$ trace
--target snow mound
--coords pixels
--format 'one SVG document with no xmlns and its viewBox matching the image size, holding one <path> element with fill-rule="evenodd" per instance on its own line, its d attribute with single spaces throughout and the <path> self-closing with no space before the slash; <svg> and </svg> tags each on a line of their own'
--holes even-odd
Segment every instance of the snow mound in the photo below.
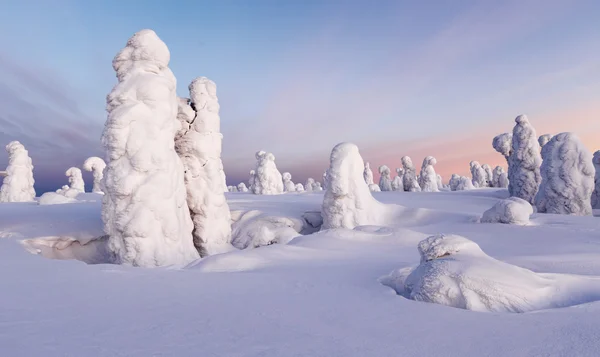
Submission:
<svg viewBox="0 0 600 357">
<path fill-rule="evenodd" d="M 521 225 L 528 225 L 530 216 L 533 212 L 533 207 L 525 200 L 515 197 L 511 197 L 506 199 L 498 201 L 493 207 L 483 213 L 481 220 L 482 223 L 499 223 Z"/>
<path fill-rule="evenodd" d="M 529 270 L 497 260 L 484 253 L 476 243 L 457 235 L 435 235 L 427 238 L 419 243 L 418 248 L 421 258 L 420 264 L 415 268 L 402 268 L 380 279 L 381 283 L 392 288 L 400 295 L 412 300 L 432 303 L 481 312 L 507 312 L 518 313 L 542 309 L 562 307 L 585 302 L 598 298 L 597 293 L 591 294 L 585 291 L 597 289 L 600 282 L 584 277 L 562 276 L 558 274 L 539 274 Z M 579 301 L 572 299 L 573 293 L 582 295 Z M 588 284 L 596 286 L 590 288 Z"/>
<path fill-rule="evenodd" d="M 246 249 L 259 247 L 274 244 L 286 244 L 295 237 L 299 235 L 303 228 L 305 222 L 301 219 L 269 215 L 257 210 L 253 210 L 242 213 L 238 212 L 233 215 L 235 220 L 232 226 L 232 245 L 239 249 Z"/>
<path fill-rule="evenodd" d="M 46 192 L 40 197 L 38 201 L 39 205 L 50 205 L 61 204 L 74 203 L 79 202 L 74 198 L 68 197 L 60 193 L 52 192 Z"/>
<path fill-rule="evenodd" d="M 112 256 L 107 248 L 108 236 L 86 238 L 82 237 L 64 236 L 55 236 L 51 237 L 41 237 L 20 241 L 27 251 L 33 254 L 37 254 L 49 259 L 67 260 L 72 259 L 82 261 L 88 264 L 102 264 L 111 263 Z"/>
</svg>

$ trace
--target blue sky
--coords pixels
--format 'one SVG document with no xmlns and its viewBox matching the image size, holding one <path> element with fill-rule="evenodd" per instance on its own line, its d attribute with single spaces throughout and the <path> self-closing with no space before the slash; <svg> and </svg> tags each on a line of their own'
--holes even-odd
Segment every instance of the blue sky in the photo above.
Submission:
<svg viewBox="0 0 600 357">
<path fill-rule="evenodd" d="M 573 1 L 280 1 L 56 1 L 3 1 L 0 13 L 0 145 L 19 139 L 27 146 L 34 161 L 38 192 L 56 188 L 67 182 L 62 173 L 70 166 L 80 166 L 87 156 L 102 154 L 99 140 L 105 118 L 105 97 L 116 81 L 111 65 L 112 58 L 134 32 L 144 28 L 154 29 L 171 50 L 171 68 L 177 77 L 179 95 L 187 96 L 186 86 L 196 76 L 206 76 L 217 82 L 224 139 L 223 160 L 231 185 L 245 179 L 253 164 L 254 152 L 261 149 L 274 152 L 280 170 L 288 170 L 301 182 L 309 175 L 317 177 L 325 169 L 330 149 L 339 141 L 357 142 L 365 157 L 376 165 L 398 166 L 400 157 L 409 153 L 418 164 L 425 155 L 436 155 L 443 174 L 467 171 L 470 159 L 501 162 L 502 157 L 492 157 L 491 139 L 496 133 L 511 130 L 515 116 L 525 112 L 539 131 L 573 131 L 580 134 L 591 150 L 600 149 L 586 135 L 599 132 L 600 98 L 600 2 L 591 0 Z M 6 155 L 0 155 L 0 168 L 6 165 Z"/>
</svg>

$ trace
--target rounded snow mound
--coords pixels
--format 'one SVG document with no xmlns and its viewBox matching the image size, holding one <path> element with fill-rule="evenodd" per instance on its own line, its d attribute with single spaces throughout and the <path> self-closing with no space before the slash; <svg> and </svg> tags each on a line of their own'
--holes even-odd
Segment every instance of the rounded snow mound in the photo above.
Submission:
<svg viewBox="0 0 600 357">
<path fill-rule="evenodd" d="M 499 223 L 521 225 L 528 225 L 530 216 L 533 212 L 533 207 L 526 201 L 520 198 L 515 197 L 511 197 L 506 199 L 498 201 L 493 207 L 484 212 L 480 222 L 485 223 Z"/>
<path fill-rule="evenodd" d="M 457 235 L 435 235 L 427 238 L 419 243 L 418 248 L 421 258 L 420 264 L 415 268 L 405 268 L 399 269 L 380 279 L 381 283 L 392 288 L 400 295 L 412 300 L 432 303 L 481 312 L 522 312 L 575 305 L 600 299 L 600 281 L 595 277 L 589 277 L 555 274 L 539 274 L 529 270 L 497 260 L 484 253 L 476 243 Z"/>
<path fill-rule="evenodd" d="M 68 197 L 62 194 L 61 194 L 54 192 L 46 192 L 40 197 L 38 201 L 39 205 L 51 205 L 60 204 L 75 203 L 79 201 L 73 197 Z"/>
</svg>

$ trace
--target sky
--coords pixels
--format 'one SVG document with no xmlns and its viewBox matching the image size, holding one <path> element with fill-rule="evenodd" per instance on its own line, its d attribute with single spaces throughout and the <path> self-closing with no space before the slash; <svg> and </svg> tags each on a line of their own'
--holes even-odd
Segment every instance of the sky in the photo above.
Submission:
<svg viewBox="0 0 600 357">
<path fill-rule="evenodd" d="M 415 1 L 259 1 L 172 1 L 152 0 L 56 1 L 1 0 L 0 5 L 0 146 L 17 139 L 27 147 L 34 162 L 37 194 L 66 185 L 65 169 L 81 165 L 87 156 L 104 156 L 100 139 L 106 117 L 105 98 L 117 81 L 110 62 L 132 34 L 147 27 L 155 30 L 171 51 L 170 66 L 178 80 L 178 96 L 188 97 L 187 87 L 193 78 L 204 75 L 216 82 L 221 106 L 221 129 L 224 136 L 223 159 L 229 186 L 247 180 L 249 170 L 254 167 L 254 153 L 260 149 L 274 153 L 280 171 L 291 171 L 294 181 L 303 182 L 310 176 L 319 179 L 328 165 L 330 151 L 338 142 L 349 141 L 358 145 L 365 160 L 375 168 L 383 164 L 395 169 L 404 155 L 410 155 L 419 168 L 424 157 L 431 155 L 437 158 L 436 170 L 447 180 L 452 173 L 468 174 L 471 159 L 494 166 L 506 162 L 491 146 L 493 136 L 513 129 L 515 116 L 526 113 L 539 134 L 569 131 L 577 133 L 591 152 L 600 149 L 600 2 L 595 0 Z M 0 167 L 6 167 L 7 157 L 0 151 Z M 86 175 L 87 184 L 91 189 L 91 177 Z"/>
</svg>

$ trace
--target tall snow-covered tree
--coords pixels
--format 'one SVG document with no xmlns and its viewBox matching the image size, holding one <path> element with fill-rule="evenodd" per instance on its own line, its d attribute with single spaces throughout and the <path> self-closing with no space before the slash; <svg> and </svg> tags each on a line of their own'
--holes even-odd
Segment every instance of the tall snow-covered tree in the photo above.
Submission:
<svg viewBox="0 0 600 357">
<path fill-rule="evenodd" d="M 582 215 L 592 215 L 591 197 L 594 187 L 594 178 L 595 172 L 592 160 L 592 155 L 585 147 L 577 136 L 572 133 L 560 133 L 552 138 L 549 142 L 544 145 L 541 152 L 543 161 L 541 167 L 542 182 L 535 198 L 535 202 L 538 212 L 545 213 Z"/>
<path fill-rule="evenodd" d="M 275 156 L 271 153 L 267 153 L 260 151 L 256 155 L 258 160 L 256 170 L 256 174 L 254 186 L 254 193 L 261 195 L 272 195 L 284 193 L 284 188 L 282 176 L 275 164 Z"/>
<path fill-rule="evenodd" d="M 427 156 L 423 161 L 419 177 L 419 184 L 423 192 L 438 192 L 439 190 L 437 180 L 437 175 L 435 171 L 434 166 L 438 161 L 432 156 Z"/>
<path fill-rule="evenodd" d="M 131 37 L 124 48 L 114 58 L 113 67 L 116 72 L 118 83 L 107 97 L 108 118 L 103 132 L 102 141 L 106 153 L 107 165 L 104 175 L 104 193 L 102 215 L 105 231 L 108 236 L 108 248 L 117 263 L 146 267 L 185 264 L 198 257 L 198 253 L 193 244 L 192 235 L 193 226 L 186 200 L 186 190 L 184 180 L 184 167 L 174 148 L 174 137 L 180 126 L 176 119 L 178 104 L 176 93 L 176 80 L 169 67 L 170 53 L 167 47 L 152 30 L 142 30 Z"/>
<path fill-rule="evenodd" d="M 68 178 L 69 184 L 69 188 L 66 190 L 60 190 L 63 195 L 70 198 L 75 198 L 81 193 L 85 193 L 85 187 L 83 178 L 82 173 L 80 169 L 76 167 L 71 167 L 64 173 Z"/>
<path fill-rule="evenodd" d="M 487 187 L 486 178 L 486 173 L 485 171 L 478 161 L 471 161 L 470 164 L 470 169 L 472 177 L 472 182 L 474 187 L 477 188 L 482 188 Z"/>
<path fill-rule="evenodd" d="M 190 93 L 190 100 L 189 104 L 184 100 L 179 100 L 177 118 L 184 129 L 177 134 L 175 141 L 175 149 L 184 166 L 184 179 L 187 195 L 187 203 L 194 227 L 192 233 L 194 245 L 201 257 L 207 256 L 229 250 L 231 246 L 231 220 L 229 207 L 223 192 L 237 192 L 237 187 L 232 186 L 230 191 L 224 182 L 225 177 L 221 160 L 222 142 L 223 137 L 220 131 L 220 118 L 219 114 L 220 106 L 218 100 L 216 83 L 205 77 L 198 77 L 191 82 L 188 88 Z"/>
<path fill-rule="evenodd" d="M 238 191 L 238 192 L 242 192 L 245 193 L 249 191 L 245 183 L 244 182 L 240 182 L 242 183 L 239 183 L 237 187 Z"/>
<path fill-rule="evenodd" d="M 8 154 L 8 165 L 6 169 L 6 175 L 3 180 L 3 183 L 0 189 L 0 202 L 27 202 L 34 201 L 36 194 L 34 188 L 33 166 L 32 161 L 28 154 L 29 153 L 19 141 L 13 141 L 6 145 L 6 150 Z"/>
<path fill-rule="evenodd" d="M 493 148 L 503 156 L 504 156 L 508 163 L 509 157 L 512 151 L 512 133 L 504 133 L 500 134 L 493 138 L 492 144 Z"/>
<path fill-rule="evenodd" d="M 292 175 L 288 172 L 284 172 L 282 175 L 283 182 L 284 188 L 284 192 L 296 192 L 295 185 L 292 181 Z"/>
<path fill-rule="evenodd" d="M 591 203 L 594 209 L 600 209 L 600 150 L 593 153 L 593 163 L 595 170 L 595 188 L 592 195 L 591 199 Z"/>
<path fill-rule="evenodd" d="M 537 194 L 541 180 L 540 169 L 542 159 L 540 153 L 540 148 L 535 130 L 531 125 L 528 119 L 525 115 L 520 115 L 515 120 L 516 124 L 513 130 L 512 141 L 512 151 L 509 158 L 509 163 L 508 174 L 509 184 L 508 188 L 511 196 L 518 197 L 527 201 L 532 205 L 535 195 Z"/>
<path fill-rule="evenodd" d="M 370 163 L 369 162 L 365 162 L 364 166 L 364 170 L 363 175 L 364 179 L 368 186 L 374 184 L 373 175 L 373 173 L 370 167 Z"/>
<path fill-rule="evenodd" d="M 98 157 L 91 157 L 86 159 L 83 165 L 84 169 L 89 172 L 92 172 L 94 181 L 93 182 L 93 187 L 92 192 L 97 193 L 103 193 L 102 187 L 103 171 L 106 166 L 104 160 Z"/>
<path fill-rule="evenodd" d="M 493 179 L 493 172 L 490 166 L 491 165 L 485 164 L 481 165 L 481 166 L 485 173 L 485 181 L 486 187 L 493 187 L 492 183 Z"/>
<path fill-rule="evenodd" d="M 403 181 L 404 191 L 411 192 L 420 192 L 421 188 L 419 185 L 416 175 L 416 169 L 410 157 L 404 155 L 401 160 L 404 172 Z"/>
<path fill-rule="evenodd" d="M 312 178 L 308 178 L 304 186 L 304 190 L 307 192 L 312 192 L 315 186 L 315 180 Z"/>
<path fill-rule="evenodd" d="M 391 184 L 393 192 L 394 191 L 404 191 L 403 183 L 403 179 L 404 171 L 401 167 L 396 169 L 397 176 L 392 180 L 392 184 Z"/>
<path fill-rule="evenodd" d="M 461 176 L 457 174 L 452 174 L 450 179 L 449 182 L 449 186 L 451 191 L 457 191 L 457 189 L 460 183 Z"/>
<path fill-rule="evenodd" d="M 380 178 L 379 182 L 379 186 L 381 191 L 392 191 L 392 186 L 391 173 L 389 167 L 385 165 L 383 165 L 379 167 Z"/>
<path fill-rule="evenodd" d="M 539 135 L 538 142 L 541 148 L 543 148 L 543 146 L 551 140 L 552 136 L 551 134 L 544 134 L 540 136 Z"/>
</svg>

